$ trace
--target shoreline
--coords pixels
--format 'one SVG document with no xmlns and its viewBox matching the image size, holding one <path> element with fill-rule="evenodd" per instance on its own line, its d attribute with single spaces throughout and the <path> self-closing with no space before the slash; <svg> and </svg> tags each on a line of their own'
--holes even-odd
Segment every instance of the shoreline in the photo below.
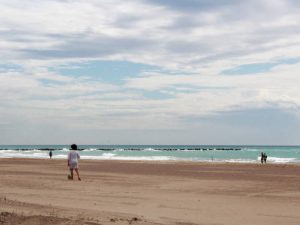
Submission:
<svg viewBox="0 0 300 225">
<path fill-rule="evenodd" d="M 61 225 L 70 224 L 79 225 L 122 224 L 161 225 L 209 225 L 213 224 L 234 225 L 242 224 L 247 225 L 263 225 L 267 224 L 282 225 L 295 224 L 300 223 L 300 176 L 300 166 L 287 164 L 271 164 L 219 163 L 156 161 L 80 160 L 80 170 L 82 181 L 67 181 L 68 170 L 66 160 L 62 159 L 22 159 L 18 158 L 8 159 L 0 158 L 0 221 L 2 216 L 9 225 L 17 224 L 30 225 L 40 220 L 44 221 L 44 225 Z"/>
<path fill-rule="evenodd" d="M 148 163 L 146 162 L 153 163 L 181 163 L 186 164 L 184 163 L 191 164 L 230 164 L 234 165 L 236 164 L 241 165 L 245 164 L 246 165 L 262 165 L 259 160 L 251 162 L 249 161 L 236 161 L 208 160 L 183 160 L 179 159 L 169 160 L 158 160 L 132 159 L 102 159 L 88 158 L 82 159 L 81 157 L 80 162 L 86 161 L 87 162 L 91 161 L 98 162 L 106 162 L 104 161 L 111 162 L 109 161 L 116 162 L 135 162 Z M 60 161 L 67 160 L 67 158 L 58 158 L 52 157 L 52 159 L 47 158 L 47 157 L 40 158 L 20 157 L 0 157 L 0 160 L 10 159 L 12 160 L 16 159 L 17 160 L 46 160 L 44 161 L 51 160 L 56 160 Z M 287 165 L 300 166 L 300 162 L 267 162 L 266 164 L 264 163 L 263 165 Z"/>
<path fill-rule="evenodd" d="M 81 145 L 78 147 L 83 151 L 79 151 L 82 159 L 110 160 L 149 161 L 163 161 L 200 162 L 235 163 L 259 163 L 262 151 L 263 152 L 268 155 L 268 163 L 285 164 L 300 164 L 300 160 L 299 156 L 300 152 L 300 148 L 287 146 L 285 147 L 257 147 L 245 146 L 241 148 L 238 146 L 214 146 L 210 147 L 206 146 L 194 146 L 190 145 L 182 146 L 161 146 L 157 145 L 147 146 L 140 146 L 136 145 L 132 146 L 95 146 L 91 145 L 87 146 Z M 45 146 L 27 146 L 12 146 L 11 148 L 3 146 L 2 147 L 9 150 L 0 150 L 0 158 L 28 158 L 47 159 L 50 151 L 52 152 L 54 158 L 58 158 L 65 159 L 69 150 L 69 146 L 61 146 L 57 147 L 44 145 Z M 239 151 L 232 149 L 240 149 Z"/>
</svg>

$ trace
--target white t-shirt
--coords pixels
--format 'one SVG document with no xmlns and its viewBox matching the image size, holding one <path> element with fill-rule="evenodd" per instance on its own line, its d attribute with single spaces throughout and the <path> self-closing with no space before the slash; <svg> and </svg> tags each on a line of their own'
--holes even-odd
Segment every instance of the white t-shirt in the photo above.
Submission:
<svg viewBox="0 0 300 225">
<path fill-rule="evenodd" d="M 78 159 L 80 159 L 80 157 L 78 153 L 76 151 L 72 150 L 68 153 L 68 159 L 70 163 L 76 163 L 77 164 L 78 163 Z"/>
</svg>

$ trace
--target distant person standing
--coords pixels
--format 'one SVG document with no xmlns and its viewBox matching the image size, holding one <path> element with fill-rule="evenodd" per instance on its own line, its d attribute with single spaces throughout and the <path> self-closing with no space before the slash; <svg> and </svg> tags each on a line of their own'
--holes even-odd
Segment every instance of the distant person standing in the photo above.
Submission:
<svg viewBox="0 0 300 225">
<path fill-rule="evenodd" d="M 268 156 L 265 154 L 267 153 L 261 152 L 261 164 L 265 163 L 266 165 L 267 159 Z"/>
<path fill-rule="evenodd" d="M 52 159 L 52 150 L 50 150 L 49 155 L 50 159 Z"/>
<path fill-rule="evenodd" d="M 68 166 L 70 170 L 71 175 L 67 177 L 72 180 L 73 180 L 73 173 L 74 169 L 77 175 L 78 179 L 78 180 L 82 180 L 81 179 L 79 175 L 79 171 L 78 167 L 80 156 L 78 152 L 77 151 L 77 145 L 72 143 L 71 148 L 68 154 Z"/>
<path fill-rule="evenodd" d="M 267 157 L 268 157 L 266 153 L 264 153 L 264 160 L 263 158 L 265 165 L 267 161 Z"/>
</svg>

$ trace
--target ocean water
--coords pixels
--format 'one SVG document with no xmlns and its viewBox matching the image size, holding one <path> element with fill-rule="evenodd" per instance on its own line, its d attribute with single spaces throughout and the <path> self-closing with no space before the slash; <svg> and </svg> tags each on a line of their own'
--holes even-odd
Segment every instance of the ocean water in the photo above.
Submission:
<svg viewBox="0 0 300 225">
<path fill-rule="evenodd" d="M 268 163 L 300 163 L 300 146 L 224 146 L 184 145 L 181 146 L 177 145 L 80 145 L 78 146 L 81 159 L 106 160 L 130 160 L 175 161 L 189 161 L 212 162 L 225 162 L 248 163 L 260 163 L 260 152 L 265 152 L 268 156 Z M 69 149 L 69 145 L 0 145 L 0 158 L 49 158 L 49 151 L 52 150 L 53 158 L 60 159 L 66 159 Z"/>
</svg>

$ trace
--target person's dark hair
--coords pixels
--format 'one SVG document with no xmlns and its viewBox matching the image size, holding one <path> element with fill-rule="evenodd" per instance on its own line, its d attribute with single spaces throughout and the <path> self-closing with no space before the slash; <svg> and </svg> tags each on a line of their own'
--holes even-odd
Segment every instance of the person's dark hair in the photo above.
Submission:
<svg viewBox="0 0 300 225">
<path fill-rule="evenodd" d="M 72 150 L 77 150 L 77 145 L 76 144 L 72 144 L 71 147 Z"/>
</svg>

